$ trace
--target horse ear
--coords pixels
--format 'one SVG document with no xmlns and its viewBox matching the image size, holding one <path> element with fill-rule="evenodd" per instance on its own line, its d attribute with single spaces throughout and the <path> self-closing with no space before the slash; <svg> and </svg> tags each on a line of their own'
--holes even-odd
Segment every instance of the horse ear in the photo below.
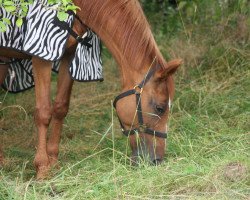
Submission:
<svg viewBox="0 0 250 200">
<path fill-rule="evenodd" d="M 165 79 L 169 76 L 173 75 L 177 70 L 179 66 L 183 63 L 182 59 L 175 59 L 171 61 L 170 61 L 166 64 L 162 70 L 160 70 L 158 74 L 160 80 L 161 79 Z"/>
<path fill-rule="evenodd" d="M 169 74 L 167 75 L 172 75 L 176 72 L 179 67 L 183 62 L 182 59 L 175 59 L 171 61 L 167 63 L 167 64 L 165 68 L 165 73 Z"/>
</svg>

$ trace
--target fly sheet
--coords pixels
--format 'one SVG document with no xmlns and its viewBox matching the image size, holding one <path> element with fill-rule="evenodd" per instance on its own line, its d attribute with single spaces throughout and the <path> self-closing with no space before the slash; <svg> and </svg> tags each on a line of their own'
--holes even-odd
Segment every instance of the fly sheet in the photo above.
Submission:
<svg viewBox="0 0 250 200">
<path fill-rule="evenodd" d="M 69 37 L 69 31 L 61 26 L 57 18 L 57 11 L 54 6 L 48 6 L 45 1 L 35 0 L 33 4 L 29 6 L 28 13 L 23 21 L 23 25 L 17 28 L 16 23 L 17 17 L 8 13 L 2 6 L 0 9 L 0 18 L 6 18 L 10 20 L 10 24 L 7 26 L 7 30 L 4 32 L 0 32 L 0 48 L 6 48 L 25 53 L 32 56 L 36 56 L 42 59 L 53 62 L 52 70 L 58 72 L 60 64 L 60 60 L 65 51 L 67 41 Z M 100 39 L 92 30 L 88 29 L 87 33 L 82 36 L 83 40 L 87 41 L 90 45 L 84 45 L 84 43 L 78 43 L 74 57 L 69 66 L 69 72 L 73 80 L 84 82 L 91 81 L 99 81 L 103 80 L 102 74 L 101 43 Z M 32 72 L 32 64 L 31 60 L 22 60 L 13 58 L 11 61 L 7 76 L 2 87 L 12 92 L 18 92 L 26 90 L 34 86 L 34 82 Z M 64 23 L 65 23 L 71 28 L 75 19 L 74 14 L 70 14 Z"/>
</svg>

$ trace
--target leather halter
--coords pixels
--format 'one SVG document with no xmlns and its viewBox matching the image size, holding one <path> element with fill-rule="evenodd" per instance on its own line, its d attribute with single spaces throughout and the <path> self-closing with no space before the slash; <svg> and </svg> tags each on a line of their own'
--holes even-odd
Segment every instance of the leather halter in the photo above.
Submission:
<svg viewBox="0 0 250 200">
<path fill-rule="evenodd" d="M 132 95 L 136 95 L 137 114 L 139 125 L 139 127 L 131 130 L 125 130 L 125 128 L 120 119 L 118 115 L 118 117 L 122 129 L 122 133 L 126 136 L 129 137 L 127 136 L 133 135 L 137 133 L 143 133 L 155 136 L 161 138 L 167 138 L 167 132 L 162 132 L 156 131 L 147 127 L 144 123 L 142 112 L 141 97 L 142 92 L 144 87 L 155 73 L 159 66 L 158 64 L 156 68 L 151 68 L 150 70 L 141 83 L 135 86 L 134 88 L 123 93 L 122 93 L 116 97 L 113 103 L 114 108 L 116 108 L 116 105 L 119 100 L 128 96 Z"/>
</svg>

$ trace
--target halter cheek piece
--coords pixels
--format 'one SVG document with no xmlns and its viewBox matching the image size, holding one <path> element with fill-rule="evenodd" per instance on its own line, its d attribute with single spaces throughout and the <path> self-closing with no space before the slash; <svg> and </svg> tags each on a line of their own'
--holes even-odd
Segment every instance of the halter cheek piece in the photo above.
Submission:
<svg viewBox="0 0 250 200">
<path fill-rule="evenodd" d="M 135 86 L 134 88 L 123 93 L 122 93 L 116 97 L 113 103 L 114 108 L 116 108 L 116 105 L 119 100 L 128 96 L 136 94 L 137 115 L 138 119 L 139 127 L 131 130 L 125 130 L 125 128 L 120 119 L 118 115 L 118 117 L 122 129 L 122 133 L 126 136 L 133 135 L 137 133 L 143 133 L 155 136 L 161 138 L 167 138 L 167 132 L 161 132 L 153 130 L 149 128 L 144 124 L 142 112 L 141 97 L 142 91 L 143 93 L 143 88 L 155 73 L 159 66 L 155 67 L 157 68 L 151 68 L 150 70 L 141 83 Z"/>
</svg>

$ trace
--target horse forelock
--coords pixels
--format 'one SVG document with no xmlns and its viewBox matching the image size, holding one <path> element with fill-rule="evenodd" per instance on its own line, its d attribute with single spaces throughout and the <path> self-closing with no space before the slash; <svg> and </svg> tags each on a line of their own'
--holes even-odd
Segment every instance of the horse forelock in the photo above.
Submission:
<svg viewBox="0 0 250 200">
<path fill-rule="evenodd" d="M 107 0 L 103 1 L 97 0 L 75 0 L 75 3 L 83 10 L 79 13 L 81 16 L 81 12 L 88 12 L 85 16 L 83 20 L 88 26 L 94 30 L 97 34 L 102 32 L 110 37 L 105 37 L 105 44 L 114 47 L 119 50 L 120 55 L 118 62 L 125 65 L 129 63 L 132 66 L 125 66 L 128 67 L 132 67 L 138 70 L 146 66 L 148 59 L 153 61 L 156 56 L 157 62 L 161 65 L 166 64 L 157 46 L 148 22 L 147 21 L 139 2 L 136 0 Z M 101 33 L 99 36 L 103 39 Z"/>
</svg>

